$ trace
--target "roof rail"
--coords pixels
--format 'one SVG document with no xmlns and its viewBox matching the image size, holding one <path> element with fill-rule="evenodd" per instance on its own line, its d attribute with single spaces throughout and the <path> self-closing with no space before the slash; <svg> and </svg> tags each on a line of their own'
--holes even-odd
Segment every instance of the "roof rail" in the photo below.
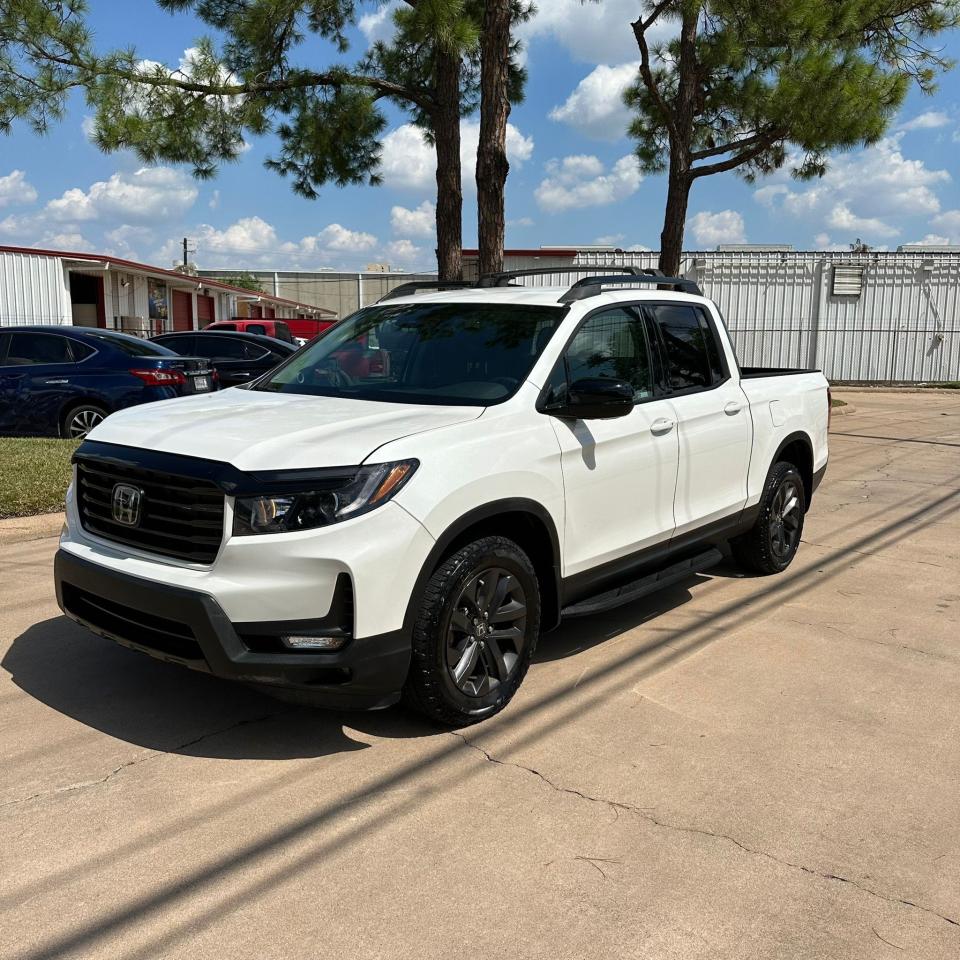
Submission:
<svg viewBox="0 0 960 960">
<path fill-rule="evenodd" d="M 575 273 L 581 274 L 601 270 L 607 273 L 611 272 L 621 274 L 626 274 L 632 277 L 641 276 L 644 272 L 640 268 L 632 266 L 604 266 L 596 267 L 572 265 L 573 266 L 523 269 L 485 274 L 478 281 L 477 286 L 483 288 L 508 286 L 510 280 L 528 276 L 545 276 Z"/>
<path fill-rule="evenodd" d="M 401 284 L 389 291 L 377 300 L 377 303 L 415 293 L 421 290 L 439 290 L 473 288 L 475 284 L 471 281 L 444 280 L 440 281 L 412 281 Z"/>
<path fill-rule="evenodd" d="M 593 297 L 602 293 L 603 286 L 615 285 L 626 286 L 639 286 L 643 284 L 653 284 L 659 287 L 671 287 L 676 291 L 701 296 L 702 292 L 694 281 L 682 278 L 651 274 L 645 274 L 637 276 L 600 276 L 584 278 L 574 283 L 567 292 L 560 297 L 559 302 L 568 303 Z"/>
</svg>

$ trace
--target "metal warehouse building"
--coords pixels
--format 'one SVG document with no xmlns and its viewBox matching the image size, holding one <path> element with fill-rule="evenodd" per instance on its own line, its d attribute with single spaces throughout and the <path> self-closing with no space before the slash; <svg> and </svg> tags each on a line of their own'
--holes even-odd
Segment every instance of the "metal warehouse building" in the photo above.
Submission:
<svg viewBox="0 0 960 960">
<path fill-rule="evenodd" d="M 436 279 L 436 273 L 409 273 L 379 270 L 369 270 L 358 272 L 339 272 L 328 270 L 306 271 L 250 269 L 218 271 L 202 270 L 198 271 L 200 277 L 219 277 L 226 281 L 244 275 L 254 277 L 263 289 L 279 296 L 301 301 L 345 317 L 359 308 L 372 304 L 397 286 L 410 281 Z"/>
<path fill-rule="evenodd" d="M 196 329 L 214 321 L 239 317 L 289 319 L 299 317 L 336 318 L 335 312 L 293 300 L 252 291 L 204 277 L 199 277 L 99 254 L 63 252 L 0 246 L 0 325 L 47 324 L 72 324 L 118 330 L 145 337 L 168 331 Z"/>
<path fill-rule="evenodd" d="M 807 366 L 820 368 L 832 380 L 848 382 L 928 382 L 960 380 L 960 248 L 903 247 L 899 251 L 858 254 L 741 246 L 684 254 L 681 271 L 720 306 L 742 363 L 754 366 Z M 546 248 L 505 251 L 505 270 L 553 266 L 636 266 L 644 269 L 657 267 L 656 252 L 628 252 L 607 248 Z M 476 250 L 465 251 L 466 276 L 476 277 Z M 554 284 L 575 278 L 576 274 L 560 279 L 528 278 L 525 283 Z"/>
</svg>

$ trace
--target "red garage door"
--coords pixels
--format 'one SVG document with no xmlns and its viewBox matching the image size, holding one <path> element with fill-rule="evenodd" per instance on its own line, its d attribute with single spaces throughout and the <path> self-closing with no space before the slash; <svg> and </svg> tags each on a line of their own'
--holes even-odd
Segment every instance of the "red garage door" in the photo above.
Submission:
<svg viewBox="0 0 960 960">
<path fill-rule="evenodd" d="M 263 318 L 263 313 L 261 305 L 251 305 L 249 314 L 250 318 L 256 318 L 258 319 Z"/>
<path fill-rule="evenodd" d="M 197 295 L 197 316 L 198 324 L 201 328 L 214 321 L 214 312 L 215 310 L 213 297 L 207 296 Z"/>
<path fill-rule="evenodd" d="M 266 307 L 264 317 L 271 319 L 275 319 L 276 315 L 275 308 L 271 307 Z"/>
<path fill-rule="evenodd" d="M 174 290 L 172 297 L 173 331 L 188 331 L 193 329 L 193 317 L 192 298 L 190 293 Z"/>
</svg>

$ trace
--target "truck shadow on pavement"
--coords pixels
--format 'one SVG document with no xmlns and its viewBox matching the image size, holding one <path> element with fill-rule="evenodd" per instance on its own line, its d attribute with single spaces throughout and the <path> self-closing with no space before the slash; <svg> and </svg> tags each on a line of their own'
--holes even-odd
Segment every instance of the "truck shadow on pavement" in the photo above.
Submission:
<svg viewBox="0 0 960 960">
<path fill-rule="evenodd" d="M 33 625 L 14 641 L 1 663 L 19 689 L 56 711 L 109 736 L 156 751 L 223 759 L 287 759 L 317 757 L 365 749 L 368 744 L 349 737 L 348 728 L 380 738 L 404 739 L 438 735 L 439 729 L 399 706 L 384 711 L 366 712 L 327 711 L 289 705 L 247 686 L 162 662 L 97 637 L 62 616 Z M 569 620 L 540 639 L 533 665 L 574 657 L 691 600 L 689 587 L 708 578 L 694 575 L 685 583 L 603 614 Z M 643 646 L 655 650 L 657 641 L 649 637 Z"/>
</svg>

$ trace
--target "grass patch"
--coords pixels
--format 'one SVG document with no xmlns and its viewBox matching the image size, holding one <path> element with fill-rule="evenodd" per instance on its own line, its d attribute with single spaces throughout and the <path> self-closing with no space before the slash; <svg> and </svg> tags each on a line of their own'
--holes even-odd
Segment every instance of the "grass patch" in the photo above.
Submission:
<svg viewBox="0 0 960 960">
<path fill-rule="evenodd" d="M 848 405 L 845 401 L 833 398 L 831 400 L 831 406 L 835 408 L 838 407 L 844 407 Z"/>
<path fill-rule="evenodd" d="M 62 510 L 67 487 L 71 479 L 71 456 L 80 442 L 69 440 L 30 438 L 0 438 L 0 518 L 28 516 Z"/>
</svg>

